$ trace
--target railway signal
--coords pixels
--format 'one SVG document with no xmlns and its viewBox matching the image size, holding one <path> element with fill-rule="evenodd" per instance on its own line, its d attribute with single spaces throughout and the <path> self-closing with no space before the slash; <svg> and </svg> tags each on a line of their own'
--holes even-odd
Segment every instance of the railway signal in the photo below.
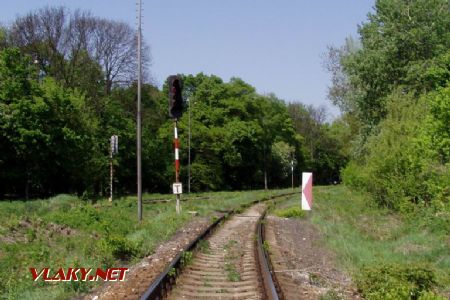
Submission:
<svg viewBox="0 0 450 300">
<path fill-rule="evenodd" d="M 114 174 L 113 165 L 113 156 L 117 154 L 118 154 L 118 136 L 116 135 L 112 135 L 110 139 L 110 196 L 109 201 L 111 202 L 113 198 L 113 172 Z"/>
<path fill-rule="evenodd" d="M 112 155 L 118 154 L 118 136 L 116 135 L 112 135 L 114 136 L 111 136 L 110 142 L 111 150 L 110 150 Z"/>
<path fill-rule="evenodd" d="M 176 212 L 179 214 L 181 211 L 180 200 L 180 196 L 182 192 L 182 185 L 179 178 L 179 144 L 177 124 L 178 119 L 182 116 L 183 105 L 182 88 L 182 83 L 181 78 L 177 75 L 172 75 L 168 77 L 167 81 L 169 89 L 169 113 L 170 117 L 174 119 L 174 141 L 175 163 L 175 182 L 173 185 L 173 191 L 176 196 Z"/>
<path fill-rule="evenodd" d="M 167 78 L 169 89 L 169 113 L 170 117 L 176 120 L 180 118 L 182 116 L 183 110 L 182 84 L 181 79 L 178 75 L 172 75 Z"/>
</svg>

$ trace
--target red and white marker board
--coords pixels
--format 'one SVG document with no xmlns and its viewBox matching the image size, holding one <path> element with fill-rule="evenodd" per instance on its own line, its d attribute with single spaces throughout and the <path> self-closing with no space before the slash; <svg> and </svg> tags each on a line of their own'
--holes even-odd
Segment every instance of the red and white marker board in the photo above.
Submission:
<svg viewBox="0 0 450 300">
<path fill-rule="evenodd" d="M 313 196 L 312 192 L 313 174 L 309 172 L 303 172 L 302 175 L 302 193 L 301 202 L 302 210 L 311 210 L 312 208 Z"/>
</svg>

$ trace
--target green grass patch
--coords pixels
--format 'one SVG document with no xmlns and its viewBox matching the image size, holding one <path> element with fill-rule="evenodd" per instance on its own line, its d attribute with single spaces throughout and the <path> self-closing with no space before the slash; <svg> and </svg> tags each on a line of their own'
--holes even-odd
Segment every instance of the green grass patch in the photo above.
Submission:
<svg viewBox="0 0 450 300">
<path fill-rule="evenodd" d="M 192 263 L 193 257 L 193 253 L 190 251 L 184 251 L 182 254 L 180 261 L 182 267 L 184 267 L 188 266 Z"/>
<path fill-rule="evenodd" d="M 0 299 L 69 299 L 100 284 L 92 282 L 72 283 L 68 282 L 48 283 L 41 281 L 33 282 L 29 267 L 40 268 L 47 267 L 55 269 L 78 266 L 89 268 L 123 267 L 132 265 L 144 257 L 152 253 L 157 245 L 167 240 L 181 227 L 194 218 L 188 211 L 197 211 L 201 217 L 208 217 L 212 222 L 214 210 L 232 210 L 256 200 L 266 199 L 272 196 L 287 193 L 288 189 L 269 191 L 260 190 L 245 192 L 225 192 L 192 194 L 186 197 L 187 201 L 182 201 L 182 215 L 177 215 L 175 211 L 175 201 L 151 203 L 147 200 L 174 200 L 174 195 L 148 194 L 144 195 L 143 222 L 137 222 L 137 197 L 117 198 L 111 203 L 106 200 L 91 201 L 70 195 L 61 195 L 48 199 L 25 201 L 0 201 Z"/>
<path fill-rule="evenodd" d="M 302 218 L 306 215 L 304 211 L 297 205 L 298 206 L 295 206 L 279 209 L 274 210 L 273 213 L 274 214 L 279 217 L 288 218 Z"/>
<path fill-rule="evenodd" d="M 229 263 L 231 262 L 226 262 L 225 265 L 225 270 L 227 273 L 227 279 L 232 282 L 237 282 L 241 281 L 241 276 L 234 265 L 235 264 Z"/>
<path fill-rule="evenodd" d="M 205 254 L 209 254 L 211 253 L 210 244 L 208 240 L 200 240 L 197 245 L 197 249 L 202 253 Z"/>
<path fill-rule="evenodd" d="M 314 202 L 312 211 L 308 214 L 309 220 L 319 228 L 328 247 L 336 253 L 338 265 L 352 275 L 366 299 L 440 299 L 436 294 L 450 296 L 450 249 L 448 214 L 441 209 L 438 213 L 430 207 L 424 207 L 413 214 L 403 215 L 377 206 L 366 194 L 354 192 L 343 186 L 328 186 L 324 187 L 314 187 Z M 281 203 L 278 207 L 286 208 L 299 204 L 299 196 L 294 196 Z M 402 298 L 402 291 L 409 295 Z M 416 280 L 428 282 L 425 284 L 420 283 Z M 393 294 L 396 289 L 400 294 Z"/>
<path fill-rule="evenodd" d="M 319 299 L 320 300 L 341 300 L 345 298 L 336 291 L 334 290 L 330 290 L 325 293 L 325 294 L 320 296 Z"/>
</svg>

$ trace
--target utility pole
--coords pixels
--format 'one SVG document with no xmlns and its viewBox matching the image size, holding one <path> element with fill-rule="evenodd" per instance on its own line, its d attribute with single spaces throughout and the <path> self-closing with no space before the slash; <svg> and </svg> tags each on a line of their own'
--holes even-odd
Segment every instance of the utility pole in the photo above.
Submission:
<svg viewBox="0 0 450 300">
<path fill-rule="evenodd" d="M 142 178 L 141 141 L 142 136 L 141 131 L 141 72 L 141 35 L 142 37 L 141 27 L 142 0 L 139 0 L 138 9 L 138 34 L 137 41 L 138 45 L 137 54 L 138 71 L 137 98 L 137 187 L 138 209 L 138 219 L 140 223 L 142 220 Z"/>
<path fill-rule="evenodd" d="M 268 190 L 267 175 L 267 171 L 266 154 L 266 145 L 264 141 L 263 151 L 264 167 L 264 189 L 267 190 Z"/>
<path fill-rule="evenodd" d="M 191 184 L 191 102 L 189 98 L 187 98 L 188 106 L 188 150 L 188 194 L 190 194 Z"/>
<path fill-rule="evenodd" d="M 291 181 L 292 191 L 294 188 L 294 161 L 295 160 L 291 159 Z"/>
</svg>

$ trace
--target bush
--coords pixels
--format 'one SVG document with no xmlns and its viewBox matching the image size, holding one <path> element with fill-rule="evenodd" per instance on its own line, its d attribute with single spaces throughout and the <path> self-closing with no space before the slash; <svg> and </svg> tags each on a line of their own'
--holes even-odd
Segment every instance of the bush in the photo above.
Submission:
<svg viewBox="0 0 450 300">
<path fill-rule="evenodd" d="M 223 184 L 219 162 L 215 161 L 210 161 L 208 162 L 196 162 L 192 163 L 191 168 L 192 179 L 191 180 L 191 189 L 195 191 L 200 191 L 204 190 L 208 191 L 213 190 L 219 190 L 222 184 Z"/>
<path fill-rule="evenodd" d="M 364 268 L 356 281 L 358 288 L 364 297 L 370 300 L 399 299 L 439 299 L 439 297 L 432 292 L 432 288 L 436 286 L 436 280 L 434 272 L 429 268 L 422 266 L 406 266 L 394 264 L 371 267 Z"/>
<path fill-rule="evenodd" d="M 295 207 L 291 207 L 283 209 L 279 209 L 275 211 L 274 210 L 274 214 L 279 217 L 290 218 L 300 218 L 305 216 L 305 212 L 298 207 L 296 205 Z"/>
<path fill-rule="evenodd" d="M 139 248 L 135 244 L 124 237 L 116 235 L 108 236 L 101 241 L 102 252 L 111 253 L 114 258 L 119 259 L 128 259 L 137 254 Z"/>
<path fill-rule="evenodd" d="M 388 112 L 386 117 L 378 126 L 375 134 L 369 137 L 366 145 L 367 153 L 363 160 L 358 163 L 353 161 L 341 172 L 345 184 L 368 191 L 378 204 L 400 211 L 409 213 L 414 211 L 416 205 L 420 203 L 428 205 L 435 201 L 445 202 L 449 195 L 448 183 L 450 179 L 449 164 L 446 160 L 447 146 L 448 142 L 444 139 L 437 139 L 436 136 L 442 136 L 441 131 L 448 129 L 432 117 L 438 113 L 432 113 L 428 104 L 433 102 L 427 98 L 433 98 L 432 94 L 418 100 L 412 95 L 405 95 L 401 92 L 392 94 L 389 98 L 387 106 Z M 440 112 L 446 109 L 450 110 L 448 102 L 442 100 L 444 96 L 439 93 L 437 104 L 430 107 L 439 106 Z"/>
<path fill-rule="evenodd" d="M 357 163 L 353 161 L 352 161 L 348 163 L 348 164 L 341 172 L 341 176 L 344 184 L 348 186 L 353 187 L 357 189 L 362 190 L 364 189 L 368 180 L 366 174 L 363 174 L 362 167 Z"/>
</svg>

